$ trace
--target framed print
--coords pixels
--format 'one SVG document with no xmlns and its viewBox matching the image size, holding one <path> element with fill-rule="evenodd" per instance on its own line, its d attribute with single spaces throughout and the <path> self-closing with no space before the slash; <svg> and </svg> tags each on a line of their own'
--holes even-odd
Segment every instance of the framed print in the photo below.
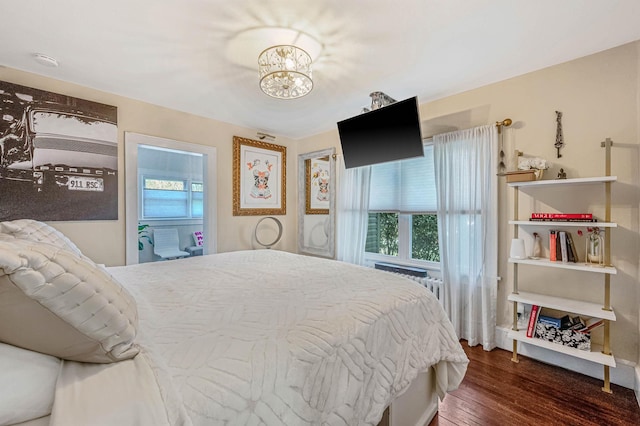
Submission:
<svg viewBox="0 0 640 426">
<path fill-rule="evenodd" d="M 329 214 L 330 192 L 330 166 L 328 157 L 319 157 L 305 160 L 305 193 L 306 203 L 305 214 Z"/>
<path fill-rule="evenodd" d="M 43 221 L 69 221 L 118 220 L 118 136 L 116 107 L 52 92 L 0 81 L 0 221 L 26 218 Z"/>
<path fill-rule="evenodd" d="M 233 216 L 254 215 L 286 215 L 286 147 L 269 143 L 234 136 L 233 141 Z"/>
</svg>

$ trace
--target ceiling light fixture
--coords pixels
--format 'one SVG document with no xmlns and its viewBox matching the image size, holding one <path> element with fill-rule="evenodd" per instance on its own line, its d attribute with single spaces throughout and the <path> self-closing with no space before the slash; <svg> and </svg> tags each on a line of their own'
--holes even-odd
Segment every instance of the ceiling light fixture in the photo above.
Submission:
<svg viewBox="0 0 640 426">
<path fill-rule="evenodd" d="M 276 45 L 263 50 L 258 57 L 258 61 L 260 77 L 260 87 L 265 94 L 278 99 L 294 99 L 302 97 L 308 94 L 313 89 L 312 72 L 312 62 L 311 57 L 305 50 L 293 45 Z"/>
</svg>

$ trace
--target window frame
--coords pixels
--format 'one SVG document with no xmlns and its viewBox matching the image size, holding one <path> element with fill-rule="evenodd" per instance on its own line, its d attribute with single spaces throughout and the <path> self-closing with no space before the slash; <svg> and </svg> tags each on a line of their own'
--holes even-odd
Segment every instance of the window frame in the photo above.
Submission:
<svg viewBox="0 0 640 426">
<path fill-rule="evenodd" d="M 364 258 L 366 265 L 371 266 L 376 262 L 385 262 L 405 266 L 411 266 L 439 272 L 441 268 L 440 262 L 436 262 L 419 259 L 414 259 L 411 257 L 412 249 L 412 215 L 421 215 L 432 214 L 438 216 L 437 211 L 423 211 L 419 212 L 405 213 L 394 211 L 388 211 L 368 210 L 368 213 L 398 213 L 398 256 L 394 256 L 375 253 L 365 251 Z M 430 137 L 423 139 L 423 146 L 433 146 L 433 138 Z"/>
<path fill-rule="evenodd" d="M 406 213 L 392 212 L 368 211 L 368 213 L 398 213 L 398 256 L 387 255 L 378 253 L 374 253 L 365 251 L 365 264 L 371 266 L 376 262 L 384 262 L 407 266 L 420 267 L 428 270 L 439 271 L 441 270 L 440 262 L 436 262 L 420 259 L 415 259 L 411 257 L 412 247 L 412 216 L 417 215 L 432 214 L 437 216 L 437 212 L 424 212 Z"/>
<path fill-rule="evenodd" d="M 193 205 L 192 184 L 203 184 L 203 197 L 205 188 L 204 183 L 201 179 L 193 179 L 189 176 L 180 175 L 171 173 L 161 175 L 156 172 L 146 172 L 142 171 L 140 174 L 139 188 L 142 188 L 138 193 L 138 204 L 139 208 L 138 215 L 138 221 L 147 223 L 156 222 L 168 222 L 166 221 L 185 223 L 185 221 L 193 221 L 194 224 L 201 222 L 203 218 L 202 216 L 198 217 L 193 216 Z M 144 205 L 145 201 L 144 192 L 145 187 L 144 184 L 147 179 L 151 180 L 172 181 L 180 181 L 184 182 L 187 194 L 187 208 L 190 216 L 158 217 L 144 217 Z"/>
</svg>

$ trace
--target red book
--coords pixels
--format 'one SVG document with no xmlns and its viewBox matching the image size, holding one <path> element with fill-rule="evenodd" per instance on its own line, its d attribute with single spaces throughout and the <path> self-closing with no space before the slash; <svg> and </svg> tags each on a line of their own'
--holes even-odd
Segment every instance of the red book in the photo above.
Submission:
<svg viewBox="0 0 640 426">
<path fill-rule="evenodd" d="M 531 216 L 532 219 L 592 219 L 593 217 L 591 213 L 532 213 Z"/>
<path fill-rule="evenodd" d="M 537 321 L 538 314 L 540 309 L 538 305 L 532 305 L 531 309 L 531 313 L 529 319 L 529 321 L 526 333 L 526 337 L 532 337 L 535 331 L 535 328 Z"/>
<path fill-rule="evenodd" d="M 557 236 L 555 230 L 550 230 L 549 233 L 549 241 L 550 257 L 550 261 L 556 261 L 557 259 L 556 246 L 556 240 Z"/>
<path fill-rule="evenodd" d="M 586 219 L 566 218 L 530 218 L 529 221 L 536 222 L 590 222 L 596 222 L 599 220 L 595 219 Z"/>
</svg>

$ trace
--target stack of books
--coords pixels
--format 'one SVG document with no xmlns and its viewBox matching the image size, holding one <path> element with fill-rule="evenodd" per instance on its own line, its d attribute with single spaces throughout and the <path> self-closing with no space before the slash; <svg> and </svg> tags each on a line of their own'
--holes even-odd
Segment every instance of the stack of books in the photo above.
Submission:
<svg viewBox="0 0 640 426">
<path fill-rule="evenodd" d="M 529 312 L 528 322 L 526 332 L 526 337 L 533 337 L 568 346 L 584 350 L 590 350 L 591 335 L 590 334 L 594 329 L 604 325 L 604 320 L 600 318 L 594 318 L 584 319 L 578 316 L 571 316 L 567 314 L 560 317 L 546 314 L 541 306 L 533 305 L 529 308 L 525 308 L 525 312 Z"/>
<path fill-rule="evenodd" d="M 592 213 L 532 213 L 529 221 L 538 221 L 561 222 L 597 222 L 597 219 L 593 218 Z"/>
<path fill-rule="evenodd" d="M 572 234 L 568 231 L 550 230 L 549 233 L 550 257 L 549 256 L 550 261 L 572 262 L 577 263 L 579 259 L 578 255 Z"/>
</svg>

